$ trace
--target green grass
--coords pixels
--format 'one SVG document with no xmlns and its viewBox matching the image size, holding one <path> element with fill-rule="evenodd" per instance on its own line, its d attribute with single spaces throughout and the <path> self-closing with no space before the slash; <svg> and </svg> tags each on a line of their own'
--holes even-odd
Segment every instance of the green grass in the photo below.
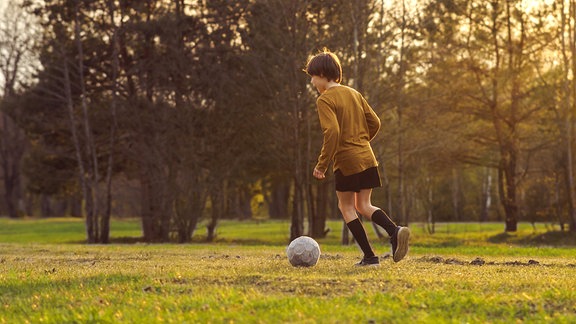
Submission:
<svg viewBox="0 0 576 324">
<path fill-rule="evenodd" d="M 80 243 L 84 238 L 83 222 L 77 219 L 8 220 L 0 218 L 0 323 L 344 323 L 466 323 L 554 322 L 571 323 L 576 322 L 576 253 L 573 234 L 547 232 L 544 225 L 521 224 L 516 234 L 502 234 L 503 224 L 441 224 L 434 235 L 426 234 L 421 226 L 414 224 L 410 255 L 398 264 L 385 257 L 380 268 L 359 269 L 352 266 L 360 256 L 357 246 L 340 246 L 341 221 L 329 222 L 331 230 L 327 238 L 319 240 L 323 256 L 314 268 L 295 268 L 290 266 L 285 256 L 289 227 L 289 222 L 222 222 L 218 228 L 217 242 L 210 244 L 201 243 L 203 236 L 201 227 L 193 244 L 130 244 L 88 245 Z M 116 221 L 112 225 L 112 236 L 115 242 L 137 241 L 140 234 L 138 220 Z M 373 240 L 375 249 L 382 255 L 389 246 Z M 367 226 L 370 236 L 374 237 L 372 229 Z"/>
</svg>

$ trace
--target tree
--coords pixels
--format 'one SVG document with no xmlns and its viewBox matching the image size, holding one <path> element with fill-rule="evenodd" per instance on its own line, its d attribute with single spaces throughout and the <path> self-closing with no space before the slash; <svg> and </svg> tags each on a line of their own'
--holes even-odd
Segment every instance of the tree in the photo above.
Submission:
<svg viewBox="0 0 576 324">
<path fill-rule="evenodd" d="M 143 238 L 150 242 L 169 241 L 190 242 L 201 220 L 206 220 L 206 238 L 213 241 L 220 218 L 249 218 L 253 214 L 249 204 L 256 193 L 265 197 L 272 218 L 291 218 L 290 238 L 305 234 L 321 238 L 326 232 L 326 218 L 338 215 L 330 178 L 320 184 L 310 176 L 321 140 L 314 102 L 317 96 L 303 70 L 307 57 L 325 46 L 337 53 L 343 64 L 345 84 L 360 89 L 382 120 L 382 131 L 372 144 L 379 161 L 385 189 L 374 191 L 374 199 L 399 223 L 428 220 L 431 232 L 437 220 L 503 220 L 510 232 L 522 218 L 559 220 L 567 208 L 572 228 L 574 222 L 573 138 L 574 2 L 566 0 L 547 7 L 529 6 L 526 1 L 478 0 L 400 1 L 250 0 L 236 1 L 84 0 L 80 1 L 46 0 L 33 5 L 43 27 L 37 83 L 25 89 L 14 82 L 17 96 L 3 98 L 2 109 L 24 131 L 31 145 L 22 165 L 27 191 L 55 199 L 77 199 L 83 193 L 88 241 L 108 242 L 109 220 L 113 212 L 115 179 L 122 177 L 139 184 Z M 18 158 L 18 147 L 8 146 L 22 139 L 4 137 L 2 155 Z M 2 64 L 2 73 L 10 76 L 9 64 Z M 499 209 L 489 201 L 500 198 Z M 0 55 L 10 53 L 3 46 Z"/>
<path fill-rule="evenodd" d="M 531 121 L 540 107 L 531 105 L 527 99 L 532 91 L 534 84 L 522 81 L 534 77 L 536 64 L 541 58 L 534 54 L 540 46 L 539 39 L 543 36 L 536 27 L 542 21 L 530 20 L 520 2 L 510 1 L 501 1 L 479 2 L 458 3 L 465 18 L 465 28 L 461 29 L 462 63 L 466 63 L 466 70 L 460 77 L 464 85 L 460 94 L 468 100 L 459 103 L 459 109 L 466 114 L 470 113 L 478 129 L 470 134 L 485 150 L 480 151 L 485 153 L 496 150 L 498 158 L 496 165 L 498 172 L 498 183 L 500 202 L 506 216 L 505 227 L 506 231 L 515 231 L 519 216 L 519 185 L 527 169 L 525 165 L 529 157 L 526 153 L 540 144 L 532 144 L 525 140 L 529 133 Z M 480 162 L 483 155 L 468 150 L 468 156 L 476 156 L 472 159 Z M 492 164 L 489 160 L 482 163 L 486 165 Z"/>
<path fill-rule="evenodd" d="M 111 158 L 115 149 L 115 109 L 116 105 L 114 71 L 109 71 L 105 64 L 107 56 L 114 52 L 114 45 L 108 47 L 104 40 L 115 41 L 114 37 L 101 37 L 97 35 L 106 34 L 108 30 L 99 29 L 107 18 L 115 13 L 108 11 L 107 2 L 98 2 L 80 1 L 73 4 L 56 1 L 48 1 L 40 10 L 36 7 L 30 7 L 44 23 L 44 36 L 41 54 L 41 62 L 44 68 L 38 75 L 39 82 L 27 93 L 24 106 L 29 113 L 22 117 L 22 122 L 29 130 L 31 136 L 37 136 L 45 149 L 35 148 L 36 152 L 54 156 L 58 155 L 58 160 L 67 160 L 72 159 L 76 162 L 77 186 L 66 186 L 67 190 L 53 189 L 50 194 L 65 194 L 75 196 L 79 190 L 82 196 L 86 226 L 87 243 L 109 243 L 109 233 L 110 207 L 112 198 L 110 188 L 114 162 Z M 37 119 L 48 106 L 52 108 L 54 123 L 50 125 L 41 125 Z M 46 127 L 58 134 L 58 141 L 50 140 L 45 132 Z M 107 184 L 104 193 L 100 190 L 100 186 L 105 179 Z M 110 51 L 95 51 L 94 48 L 110 48 Z M 110 110 L 103 109 L 112 101 Z M 88 12 L 98 12 L 100 15 L 89 15 Z M 95 125 L 103 120 L 105 126 Z M 39 187 L 40 192 L 47 189 Z M 67 129 L 60 128 L 67 124 Z M 105 131 L 109 126 L 110 132 Z"/>
<path fill-rule="evenodd" d="M 125 151 L 133 167 L 132 172 L 140 179 L 142 194 L 142 220 L 144 236 L 147 241 L 168 241 L 173 230 L 177 233 L 179 241 L 189 241 L 204 210 L 206 199 L 211 199 L 212 216 L 208 225 L 208 240 L 213 239 L 219 217 L 226 212 L 227 181 L 234 183 L 233 175 L 239 174 L 254 157 L 240 151 L 246 145 L 238 145 L 242 139 L 236 131 L 246 134 L 246 127 L 239 114 L 238 95 L 241 91 L 235 81 L 242 68 L 238 63 L 241 34 L 240 22 L 245 9 L 242 2 L 231 3 L 226 1 L 196 2 L 176 1 L 168 5 L 158 0 L 134 3 L 122 3 L 122 17 L 131 17 L 122 23 L 119 39 L 121 59 L 120 64 L 125 100 L 131 104 L 126 106 L 121 124 L 127 131 Z"/>
<path fill-rule="evenodd" d="M 565 162 L 563 164 L 565 171 L 565 177 L 568 205 L 568 216 L 570 223 L 570 231 L 576 231 L 576 182 L 574 172 L 574 167 L 575 163 L 574 158 L 574 113 L 576 109 L 576 81 L 573 76 L 576 70 L 576 32 L 573 31 L 576 24 L 576 2 L 571 0 L 569 1 L 560 1 L 558 8 L 560 19 L 557 39 L 559 43 L 559 50 L 562 60 L 561 70 L 562 72 L 559 91 L 560 95 L 558 100 L 559 112 L 558 118 L 562 144 Z"/>
<path fill-rule="evenodd" d="M 306 142 L 312 127 L 307 127 L 307 122 L 312 116 L 307 111 L 313 108 L 312 98 L 308 94 L 306 75 L 302 72 L 306 58 L 316 46 L 308 34 L 311 30 L 307 17 L 309 1 L 256 1 L 252 5 L 248 19 L 249 32 L 244 40 L 250 51 L 249 63 L 252 71 L 249 78 L 256 83 L 252 89 L 261 100 L 253 105 L 262 111 L 268 111 L 265 115 L 268 119 L 267 127 L 263 129 L 267 142 L 262 145 L 268 150 L 266 159 L 270 159 L 272 168 L 276 169 L 269 174 L 276 174 L 272 178 L 290 182 L 293 189 L 290 238 L 293 239 L 304 234 L 304 223 L 306 202 L 310 203 L 310 197 L 305 194 L 309 193 L 310 171 L 306 169 L 311 158 Z"/>
<path fill-rule="evenodd" d="M 0 162 L 3 178 L 4 196 L 8 214 L 12 219 L 19 216 L 19 205 L 23 202 L 21 166 L 21 161 L 27 146 L 27 141 L 22 129 L 15 122 L 18 113 L 17 109 L 17 97 L 23 86 L 31 82 L 34 65 L 33 49 L 36 41 L 36 37 L 33 18 L 21 9 L 20 4 L 11 0 L 7 5 L 3 15 L 0 19 L 0 80 L 2 84 L 0 96 Z"/>
</svg>

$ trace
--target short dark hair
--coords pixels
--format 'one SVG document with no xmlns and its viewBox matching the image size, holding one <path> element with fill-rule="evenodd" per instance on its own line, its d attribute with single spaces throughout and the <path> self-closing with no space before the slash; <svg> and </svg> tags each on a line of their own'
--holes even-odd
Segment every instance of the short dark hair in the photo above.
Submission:
<svg viewBox="0 0 576 324">
<path fill-rule="evenodd" d="M 317 54 L 311 57 L 308 61 L 305 70 L 306 73 L 311 76 L 319 76 L 327 78 L 329 81 L 333 81 L 339 83 L 342 81 L 342 68 L 340 62 L 338 58 L 335 54 L 325 48 Z"/>
</svg>

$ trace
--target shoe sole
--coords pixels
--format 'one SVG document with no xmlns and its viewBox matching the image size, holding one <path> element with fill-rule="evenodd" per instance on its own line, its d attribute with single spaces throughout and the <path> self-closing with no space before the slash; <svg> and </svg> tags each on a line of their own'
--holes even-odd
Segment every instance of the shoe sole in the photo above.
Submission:
<svg viewBox="0 0 576 324">
<path fill-rule="evenodd" d="M 402 260 L 406 255 L 408 252 L 408 242 L 411 234 L 409 228 L 405 227 L 401 227 L 398 231 L 397 236 L 397 245 L 396 250 L 393 255 L 393 258 L 394 262 L 398 262 Z"/>
</svg>

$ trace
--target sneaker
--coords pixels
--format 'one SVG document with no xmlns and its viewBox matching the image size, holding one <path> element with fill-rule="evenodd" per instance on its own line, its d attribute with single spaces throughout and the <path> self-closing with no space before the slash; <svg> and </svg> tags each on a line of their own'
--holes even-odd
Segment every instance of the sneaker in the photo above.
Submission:
<svg viewBox="0 0 576 324">
<path fill-rule="evenodd" d="M 373 256 L 371 257 L 364 257 L 360 262 L 355 264 L 355 266 L 378 266 L 380 265 L 379 258 L 378 256 Z"/>
<path fill-rule="evenodd" d="M 392 247 L 392 254 L 394 262 L 398 262 L 404 258 L 408 252 L 408 243 L 410 235 L 410 231 L 408 227 L 404 227 L 398 226 L 394 234 L 390 239 Z"/>
</svg>

